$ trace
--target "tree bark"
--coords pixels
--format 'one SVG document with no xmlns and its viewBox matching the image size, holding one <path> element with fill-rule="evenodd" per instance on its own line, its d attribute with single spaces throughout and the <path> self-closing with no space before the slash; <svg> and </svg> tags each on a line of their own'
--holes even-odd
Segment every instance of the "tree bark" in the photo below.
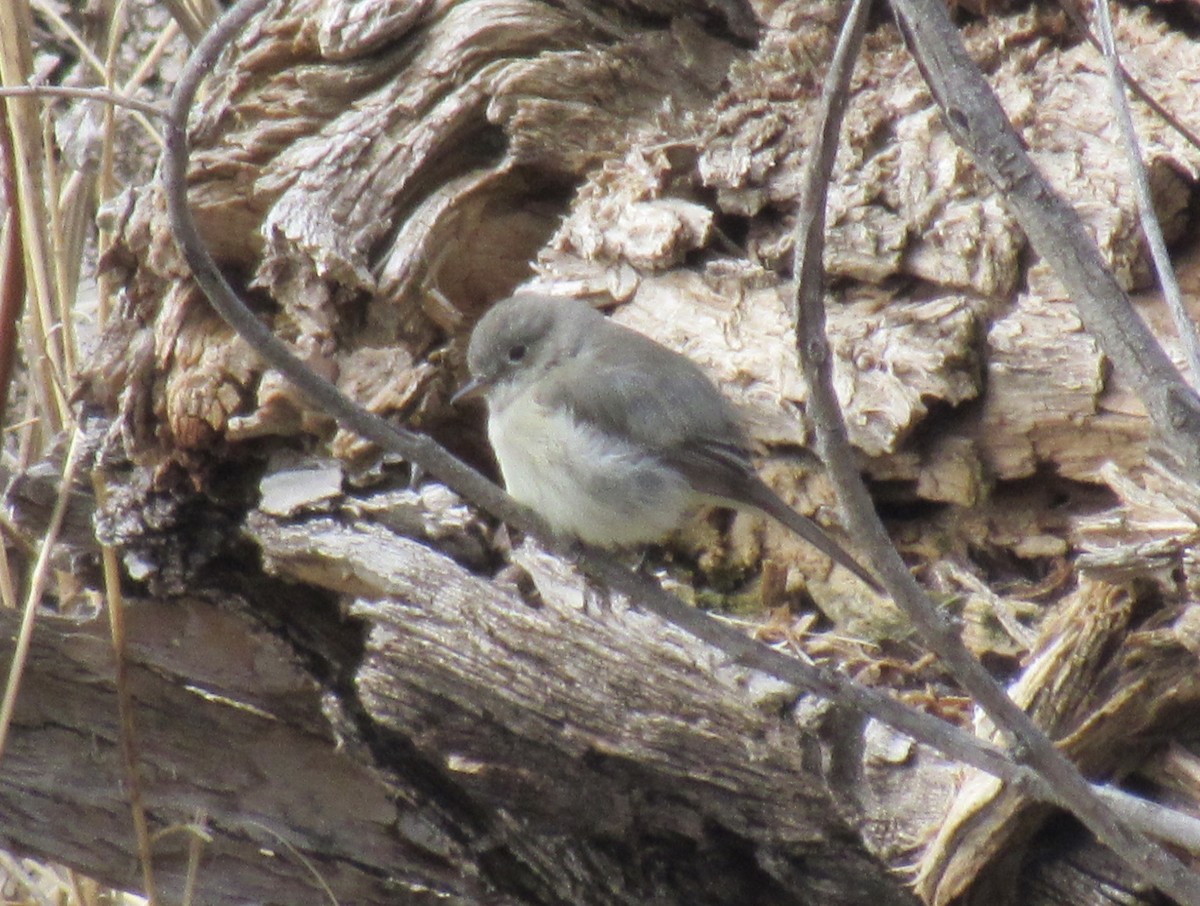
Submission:
<svg viewBox="0 0 1200 906">
<path fill-rule="evenodd" d="M 1115 889 L 1130 903 L 1153 901 L 1068 823 L 880 726 L 768 682 L 620 600 L 598 601 L 571 569 L 527 541 L 512 541 L 436 484 L 402 489 L 404 472 L 312 411 L 205 307 L 170 242 L 157 186 L 130 187 L 105 264 L 125 282 L 127 311 L 105 336 L 89 373 L 111 500 L 97 515 L 98 535 L 121 551 L 129 585 L 130 656 L 145 798 L 156 831 L 155 872 L 169 899 L 185 885 L 190 822 L 207 827 L 197 881 L 200 902 L 328 902 L 324 884 L 340 902 L 735 903 L 1093 902 Z M 524 282 L 615 307 L 614 317 L 696 358 L 730 391 L 764 453 L 763 474 L 802 509 L 832 524 L 832 494 L 804 455 L 803 387 L 784 308 L 792 212 L 817 86 L 839 17 L 836 6 L 806 1 L 765 9 L 728 2 L 541 3 L 530 0 L 353 4 L 308 0 L 271 7 L 226 54 L 193 121 L 192 204 L 214 252 L 282 337 L 363 405 L 421 428 L 477 462 L 488 463 L 477 419 L 448 409 L 468 328 L 489 303 Z M 829 203 L 830 327 L 849 432 L 905 555 L 930 587 L 955 599 L 969 642 L 1094 779 L 1139 775 L 1142 788 L 1185 807 L 1199 802 L 1181 732 L 1198 707 L 1194 547 L 1200 498 L 1191 482 L 1148 460 L 1150 426 L 995 198 L 949 138 L 894 27 L 881 24 L 868 39 Z M 104 621 L 42 617 L 0 783 L 4 846 L 65 862 L 120 887 L 137 884 Z M 826 660 L 955 721 L 970 711 L 935 667 L 919 662 L 894 611 L 784 533 L 742 516 L 701 518 L 650 568 L 702 604 L 750 611 L 750 632 Z M 1149 284 L 1114 133 L 1096 129 L 1101 61 L 1052 12 L 1034 7 L 965 25 L 968 41 L 1039 161 L 1079 205 L 1118 276 L 1135 289 Z M 1152 41 L 1157 69 L 1142 78 L 1182 115 L 1200 80 L 1200 48 L 1141 10 L 1120 15 L 1121 38 L 1136 49 Z M 1170 234 L 1183 241 L 1200 155 L 1147 113 L 1138 121 Z M 80 519 L 59 554 L 85 587 L 98 587 L 94 544 Z M 27 481 L 9 492 L 21 527 L 34 537 L 43 515 Z M 1161 327 L 1158 300 L 1145 293 L 1141 311 Z M 1194 255 L 1179 256 L 1183 282 L 1197 279 Z"/>
</svg>

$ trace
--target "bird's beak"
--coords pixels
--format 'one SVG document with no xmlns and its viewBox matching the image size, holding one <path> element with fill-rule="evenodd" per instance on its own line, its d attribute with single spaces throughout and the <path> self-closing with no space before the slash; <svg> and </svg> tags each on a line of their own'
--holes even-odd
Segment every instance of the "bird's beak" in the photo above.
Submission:
<svg viewBox="0 0 1200 906">
<path fill-rule="evenodd" d="M 452 405 L 457 405 L 462 402 L 479 398 L 490 387 L 490 382 L 484 380 L 479 378 L 474 378 L 469 381 L 452 396 L 450 401 Z"/>
</svg>

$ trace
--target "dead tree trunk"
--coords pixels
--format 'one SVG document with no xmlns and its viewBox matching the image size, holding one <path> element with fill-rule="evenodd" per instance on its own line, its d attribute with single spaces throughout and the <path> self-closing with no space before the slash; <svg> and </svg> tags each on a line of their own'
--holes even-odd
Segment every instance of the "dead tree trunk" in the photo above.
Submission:
<svg viewBox="0 0 1200 906">
<path fill-rule="evenodd" d="M 580 578 L 531 543 L 510 539 L 438 485 L 405 486 L 410 475 L 308 408 L 206 307 L 171 244 L 158 188 L 131 188 L 104 263 L 124 281 L 127 308 L 91 364 L 91 404 L 111 499 L 97 517 L 100 537 L 121 550 L 130 600 L 132 683 L 157 876 L 168 899 L 182 891 L 200 825 L 198 902 L 343 903 L 1037 903 L 1146 902 L 1112 859 L 1069 825 L 880 726 L 767 682 L 625 603 L 586 607 Z M 230 50 L 195 116 L 192 202 L 215 254 L 281 336 L 363 405 L 419 428 L 486 465 L 478 419 L 448 409 L 467 331 L 482 309 L 523 282 L 606 303 L 623 320 L 709 366 L 746 413 L 772 483 L 816 518 L 835 523 L 831 494 L 807 456 L 802 385 L 785 309 L 792 208 L 822 69 L 837 28 L 835 4 L 717 2 L 547 3 L 536 0 L 345 4 L 314 0 L 273 6 Z M 830 200 L 831 329 L 850 432 L 904 553 L 930 589 L 952 595 L 970 642 L 1096 780 L 1137 775 L 1141 788 L 1194 807 L 1196 751 L 1180 733 L 1197 716 L 1196 487 L 1147 460 L 1149 426 L 994 196 L 949 139 L 894 28 L 881 23 L 868 40 Z M 63 861 L 119 886 L 137 884 L 104 620 L 43 617 L 0 783 L 3 846 Z M 750 619 L 762 637 L 808 651 L 950 719 L 969 722 L 968 708 L 933 665 L 921 663 L 894 612 L 792 539 L 748 517 L 707 516 L 650 563 L 683 594 Z M 1149 282 L 1113 128 L 1105 132 L 1099 59 L 1052 11 L 1034 7 L 967 25 L 968 40 L 1039 159 L 1082 206 L 1114 269 L 1135 289 Z M 1143 10 L 1120 16 L 1121 40 L 1155 55 L 1129 64 L 1180 115 L 1200 85 L 1200 47 Z M 1200 154 L 1148 112 L 1139 121 L 1169 231 L 1187 237 Z M 69 568 L 97 588 L 92 545 L 83 531 L 63 544 Z M 23 525 L 37 527 L 39 497 L 25 481 L 11 493 Z"/>
</svg>

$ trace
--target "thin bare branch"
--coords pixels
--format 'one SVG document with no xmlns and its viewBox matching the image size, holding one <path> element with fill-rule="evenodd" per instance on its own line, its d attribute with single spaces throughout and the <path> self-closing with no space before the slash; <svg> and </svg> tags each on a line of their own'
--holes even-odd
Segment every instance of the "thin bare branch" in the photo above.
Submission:
<svg viewBox="0 0 1200 906">
<path fill-rule="evenodd" d="M 46 98 L 57 97 L 98 101 L 136 111 L 157 119 L 165 119 L 167 112 L 160 107 L 105 88 L 92 88 L 57 86 L 14 86 L 0 88 L 0 97 L 37 97 Z"/>
<path fill-rule="evenodd" d="M 1094 0 L 1101 41 L 1117 121 L 1123 140 L 1142 226 L 1154 263 L 1162 290 L 1181 342 L 1191 375 L 1193 387 L 1200 386 L 1200 345 L 1191 316 L 1185 306 L 1153 202 L 1149 180 L 1122 81 L 1120 64 L 1107 0 Z"/>
<path fill-rule="evenodd" d="M 1103 799 L 1132 826 L 1155 838 L 1180 846 L 1194 853 L 1200 853 L 1200 819 L 1140 798 L 1123 790 L 1099 785 L 1096 789 L 1099 796 Z"/>
<path fill-rule="evenodd" d="M 1126 85 L 1166 123 L 1183 138 L 1196 149 L 1200 151 L 1200 137 L 1143 86 L 1142 82 L 1118 60 L 1119 71 Z M 1102 52 L 1100 41 L 1090 30 L 1087 22 L 1072 0 L 1065 0 L 1059 5 L 1070 19 L 1075 27 L 1093 47 Z"/>
</svg>

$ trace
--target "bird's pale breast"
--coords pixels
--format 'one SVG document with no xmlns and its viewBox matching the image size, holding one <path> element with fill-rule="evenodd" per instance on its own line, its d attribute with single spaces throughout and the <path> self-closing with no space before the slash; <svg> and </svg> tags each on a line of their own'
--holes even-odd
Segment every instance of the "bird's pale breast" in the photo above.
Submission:
<svg viewBox="0 0 1200 906">
<path fill-rule="evenodd" d="M 529 394 L 522 394 L 489 417 L 489 436 L 508 490 L 514 498 L 539 513 L 560 534 L 604 547 L 623 547 L 662 540 L 679 526 L 699 502 L 683 477 L 646 452 L 575 419 L 568 409 L 542 406 Z"/>
</svg>

